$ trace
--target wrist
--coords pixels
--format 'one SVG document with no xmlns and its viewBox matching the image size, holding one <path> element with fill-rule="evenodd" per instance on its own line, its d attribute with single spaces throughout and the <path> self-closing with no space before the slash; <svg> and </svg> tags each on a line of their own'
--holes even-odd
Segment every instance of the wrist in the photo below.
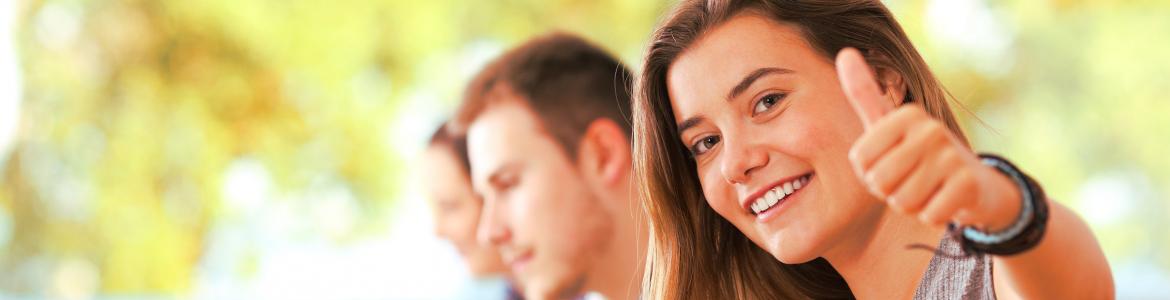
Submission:
<svg viewBox="0 0 1170 300">
<path fill-rule="evenodd" d="M 1048 215 L 1047 198 L 1042 189 L 1037 183 L 1009 162 L 1001 157 L 988 154 L 980 154 L 982 163 L 992 166 L 997 170 L 1006 175 L 1015 183 L 1015 188 L 1021 196 L 1020 207 L 1017 217 L 1006 229 L 998 232 L 976 227 L 968 224 L 961 227 L 963 247 L 968 252 L 982 253 L 996 255 L 1012 255 L 1024 252 L 1036 246 L 1044 236 Z"/>
<path fill-rule="evenodd" d="M 981 224 L 972 224 L 980 228 L 984 228 L 989 232 L 1001 232 L 1008 229 L 1012 224 L 1016 223 L 1020 216 L 1024 200 L 1020 190 L 1012 179 L 990 166 L 984 165 L 982 167 L 987 172 L 989 180 L 993 183 L 984 191 L 992 195 L 986 200 L 991 205 L 984 205 L 984 208 L 992 212 Z"/>
</svg>

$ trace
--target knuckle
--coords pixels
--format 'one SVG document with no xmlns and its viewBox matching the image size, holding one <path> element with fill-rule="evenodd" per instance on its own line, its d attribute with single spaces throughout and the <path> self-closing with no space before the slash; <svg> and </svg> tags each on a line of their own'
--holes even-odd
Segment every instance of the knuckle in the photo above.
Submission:
<svg viewBox="0 0 1170 300">
<path fill-rule="evenodd" d="M 906 197 L 900 192 L 895 192 L 894 195 L 890 195 L 890 196 L 886 198 L 886 202 L 895 210 L 901 212 L 906 212 Z"/>
<path fill-rule="evenodd" d="M 939 163 L 945 168 L 955 167 L 958 162 L 959 154 L 952 148 L 948 148 L 940 149 L 939 156 Z"/>
<path fill-rule="evenodd" d="M 942 126 L 940 122 L 935 121 L 932 119 L 927 119 L 929 120 L 923 123 L 924 130 L 928 136 L 935 140 L 945 140 L 947 132 L 946 127 Z"/>
<path fill-rule="evenodd" d="M 936 225 L 941 223 L 939 219 L 940 219 L 938 215 L 933 213 L 923 213 L 918 215 L 918 219 L 922 222 L 926 224 Z"/>
<path fill-rule="evenodd" d="M 896 112 L 899 116 L 904 118 L 913 117 L 915 113 L 912 106 L 908 105 L 900 105 L 896 107 Z"/>
<path fill-rule="evenodd" d="M 918 211 L 917 207 L 919 206 L 915 205 L 917 199 L 916 199 L 911 195 L 903 195 L 894 197 L 898 210 L 904 213 L 915 213 Z"/>
<path fill-rule="evenodd" d="M 909 112 L 917 119 L 920 119 L 929 117 L 929 116 L 923 108 L 918 105 L 903 105 L 903 107 L 906 107 Z"/>
<path fill-rule="evenodd" d="M 864 176 L 864 180 L 866 185 L 870 187 L 873 192 L 880 195 L 882 191 L 880 187 L 881 187 L 881 183 L 879 181 L 879 176 L 877 176 L 875 171 L 868 171 Z"/>
<path fill-rule="evenodd" d="M 889 201 L 889 206 L 896 211 L 902 213 L 908 213 L 907 208 L 905 202 L 904 197 L 892 197 L 888 199 Z"/>
<path fill-rule="evenodd" d="M 907 124 L 914 124 L 914 117 L 909 110 L 905 107 L 894 108 L 894 111 L 890 111 L 889 117 L 882 122 L 885 127 L 896 128 L 901 128 L 906 127 Z"/>
<path fill-rule="evenodd" d="M 875 196 L 879 197 L 884 198 L 889 201 L 890 193 L 891 192 L 889 192 L 883 188 L 878 186 L 872 186 L 870 190 Z"/>
<path fill-rule="evenodd" d="M 855 167 L 859 169 L 868 171 L 865 164 L 868 157 L 867 151 L 864 149 L 864 145 L 859 144 L 853 145 L 855 146 L 848 152 L 848 159 Z"/>
</svg>

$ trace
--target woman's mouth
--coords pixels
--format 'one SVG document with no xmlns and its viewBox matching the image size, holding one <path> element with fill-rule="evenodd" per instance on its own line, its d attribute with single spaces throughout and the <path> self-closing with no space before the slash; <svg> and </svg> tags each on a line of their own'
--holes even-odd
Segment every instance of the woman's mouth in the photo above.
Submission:
<svg viewBox="0 0 1170 300">
<path fill-rule="evenodd" d="M 767 214 L 805 187 L 807 187 L 814 174 L 810 173 L 782 182 L 778 183 L 752 201 L 748 208 L 753 215 L 756 215 L 758 219 L 762 219 L 763 215 Z"/>
</svg>

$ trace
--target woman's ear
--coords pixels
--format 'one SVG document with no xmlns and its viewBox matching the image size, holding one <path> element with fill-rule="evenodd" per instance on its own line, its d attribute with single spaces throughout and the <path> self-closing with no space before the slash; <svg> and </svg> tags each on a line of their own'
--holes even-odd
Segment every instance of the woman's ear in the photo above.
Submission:
<svg viewBox="0 0 1170 300">
<path fill-rule="evenodd" d="M 898 71 L 888 67 L 877 67 L 877 79 L 881 85 L 884 95 L 885 96 L 892 101 L 895 107 L 902 105 L 907 93 L 907 88 L 902 76 Z"/>
<path fill-rule="evenodd" d="M 896 69 L 892 67 L 893 65 L 888 56 L 881 52 L 870 50 L 866 54 L 868 62 L 874 69 L 875 77 L 878 82 L 884 96 L 892 102 L 895 107 L 902 105 L 908 91 L 903 75 Z"/>
<path fill-rule="evenodd" d="M 578 166 L 582 172 L 599 179 L 605 185 L 612 185 L 626 178 L 631 170 L 631 153 L 630 144 L 624 130 L 614 121 L 607 118 L 598 118 L 589 125 L 582 138 L 578 150 Z"/>
</svg>

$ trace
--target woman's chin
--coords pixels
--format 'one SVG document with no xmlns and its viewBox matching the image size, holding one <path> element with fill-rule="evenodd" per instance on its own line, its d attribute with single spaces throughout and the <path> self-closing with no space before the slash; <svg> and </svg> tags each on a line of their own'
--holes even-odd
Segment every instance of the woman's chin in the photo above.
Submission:
<svg viewBox="0 0 1170 300">
<path fill-rule="evenodd" d="M 799 264 L 808 262 L 813 260 L 819 257 L 818 255 L 807 254 L 803 253 L 798 254 L 796 253 L 784 253 L 770 252 L 777 260 L 785 264 Z"/>
<path fill-rule="evenodd" d="M 815 247 L 807 243 L 786 243 L 779 239 L 772 239 L 763 248 L 776 259 L 781 262 L 787 264 L 798 264 L 811 261 L 821 256 L 819 252 L 813 250 Z"/>
</svg>

